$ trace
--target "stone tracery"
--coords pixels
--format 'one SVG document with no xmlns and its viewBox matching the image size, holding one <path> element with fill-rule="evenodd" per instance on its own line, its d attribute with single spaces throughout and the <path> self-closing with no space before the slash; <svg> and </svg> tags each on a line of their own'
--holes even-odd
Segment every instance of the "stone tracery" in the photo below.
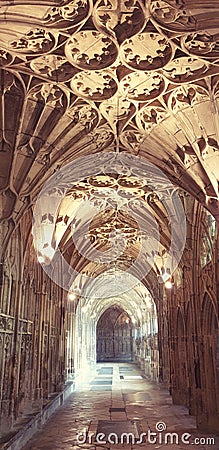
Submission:
<svg viewBox="0 0 219 450">
<path fill-rule="evenodd" d="M 120 147 L 127 151 L 138 151 L 160 164 L 154 153 L 150 151 L 150 140 L 143 138 L 149 136 L 159 121 L 159 132 L 163 124 L 168 131 L 164 140 L 171 150 L 172 157 L 193 183 L 200 182 L 202 186 L 203 200 L 208 206 L 214 204 L 208 200 L 209 195 L 215 198 L 218 194 L 214 172 L 208 151 L 204 151 L 204 158 L 198 158 L 193 143 L 194 139 L 218 140 L 218 132 L 215 115 L 211 107 L 212 95 L 217 109 L 217 89 L 219 69 L 218 63 L 216 23 L 219 12 L 219 8 L 209 3 L 208 8 L 208 17 L 214 17 L 213 25 L 205 22 L 205 8 L 201 3 L 198 10 L 191 2 L 140 1 L 124 2 L 100 0 L 93 3 L 86 1 L 67 1 L 60 5 L 46 5 L 42 3 L 40 10 L 33 2 L 30 14 L 27 1 L 24 8 L 18 1 L 13 5 L 2 6 L 0 12 L 0 32 L 1 62 L 5 87 L 5 95 L 22 83 L 23 98 L 33 99 L 41 104 L 42 100 L 50 108 L 54 108 L 54 114 L 61 107 L 68 115 L 67 103 L 73 111 L 76 100 L 79 110 L 84 100 L 89 101 L 92 108 L 97 110 L 103 124 L 110 126 L 116 135 L 116 148 Z M 27 158 L 32 155 L 35 177 L 42 170 L 37 161 L 46 161 L 48 167 L 53 167 L 54 161 L 52 149 L 54 144 L 48 134 L 37 145 L 37 152 L 32 140 L 27 149 Z M 189 136 L 186 129 L 189 118 L 185 121 L 181 113 L 173 119 L 172 112 L 176 113 L 176 104 L 184 113 L 185 101 L 188 106 L 188 111 L 197 117 L 197 136 Z M 28 127 L 28 134 L 33 135 L 39 129 L 40 111 L 32 107 L 33 120 Z M 166 172 L 174 177 L 165 151 L 160 150 L 160 157 L 166 164 Z M 187 146 L 192 146 L 196 155 L 179 159 L 179 152 L 183 153 Z M 62 144 L 69 142 L 72 152 L 77 145 L 65 128 L 67 136 L 63 136 Z M 209 104 L 209 118 L 202 115 L 202 106 L 206 108 Z M 142 141 L 134 146 L 133 133 Z M 194 159 L 198 169 L 193 170 L 190 161 Z M 79 119 L 82 133 L 83 121 L 80 112 Z M 214 146 L 214 157 L 218 157 L 217 146 Z M 196 103 L 199 95 L 200 105 L 197 110 Z M 28 108 L 27 115 L 21 116 L 21 121 L 30 114 Z M 54 124 L 62 119 L 56 115 Z M 208 169 L 208 158 L 210 163 L 210 173 Z M 14 153 L 14 165 L 17 158 Z M 98 131 L 97 122 L 94 128 Z M 211 210 L 215 215 L 219 212 Z M 31 172 L 27 178 L 32 178 Z M 101 149 L 100 142 L 97 149 Z M 25 102 L 23 108 L 27 108 Z"/>
</svg>

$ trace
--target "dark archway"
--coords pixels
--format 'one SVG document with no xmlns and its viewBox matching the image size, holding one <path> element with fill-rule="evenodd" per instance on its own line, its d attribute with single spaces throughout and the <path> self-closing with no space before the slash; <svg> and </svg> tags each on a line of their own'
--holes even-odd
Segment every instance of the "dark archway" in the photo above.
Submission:
<svg viewBox="0 0 219 450">
<path fill-rule="evenodd" d="M 132 361 L 133 357 L 133 339 L 134 335 L 133 331 L 133 325 L 130 316 L 121 308 L 117 306 L 112 306 L 106 310 L 99 319 L 97 324 L 96 335 L 97 362 L 104 361 Z"/>
<path fill-rule="evenodd" d="M 207 419 L 201 410 L 198 420 L 200 428 L 204 426 L 205 428 L 207 422 L 210 428 L 212 422 L 214 428 L 214 423 L 218 424 L 218 417 L 216 413 L 218 407 L 219 369 L 219 332 L 218 319 L 215 310 L 213 300 L 208 293 L 205 293 L 202 309 L 202 331 L 201 354 L 201 359 L 202 369 L 201 373 L 202 379 L 202 402 L 208 405 L 208 414 Z"/>
</svg>

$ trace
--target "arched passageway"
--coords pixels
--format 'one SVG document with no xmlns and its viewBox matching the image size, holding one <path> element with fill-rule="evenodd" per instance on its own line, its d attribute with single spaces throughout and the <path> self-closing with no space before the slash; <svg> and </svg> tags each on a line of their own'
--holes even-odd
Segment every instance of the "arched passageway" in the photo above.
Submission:
<svg viewBox="0 0 219 450">
<path fill-rule="evenodd" d="M 130 316 L 122 309 L 115 305 L 110 307 L 105 311 L 97 322 L 96 333 L 97 362 L 103 361 L 132 361 L 134 355 L 133 351 L 134 331 L 134 327 Z"/>
<path fill-rule="evenodd" d="M 218 325 L 219 271 L 219 183 L 219 129 L 218 120 L 219 98 L 219 0 L 34 0 L 2 0 L 0 8 L 0 81 L 1 103 L 0 127 L 0 432 L 4 439 L 25 422 L 29 414 L 41 413 L 54 397 L 64 396 L 67 380 L 72 387 L 95 370 L 97 358 L 133 358 L 148 379 L 164 383 L 170 391 L 174 402 L 188 407 L 190 413 L 196 416 L 198 427 L 211 432 L 219 430 Z M 113 337 L 105 335 L 100 345 L 100 323 L 113 306 L 125 312 L 132 325 L 133 347 L 127 339 L 128 325 L 121 326 L 120 319 L 112 320 Z M 109 324 L 106 319 L 105 333 Z"/>
<path fill-rule="evenodd" d="M 70 380 L 73 375 L 76 383 L 83 378 L 89 377 L 89 369 L 93 369 L 96 362 L 113 361 L 132 361 L 138 363 L 149 379 L 158 381 L 159 375 L 159 358 L 158 341 L 159 327 L 156 304 L 151 293 L 144 284 L 134 277 L 126 274 L 121 271 L 120 275 L 123 286 L 129 279 L 130 287 L 117 296 L 117 286 L 114 292 L 114 280 L 110 274 L 104 280 L 104 284 L 98 278 L 92 287 L 94 293 L 93 297 L 69 298 L 68 305 L 69 317 L 67 355 L 67 370 Z M 103 297 L 102 288 L 107 292 L 112 292 L 112 296 Z"/>
</svg>

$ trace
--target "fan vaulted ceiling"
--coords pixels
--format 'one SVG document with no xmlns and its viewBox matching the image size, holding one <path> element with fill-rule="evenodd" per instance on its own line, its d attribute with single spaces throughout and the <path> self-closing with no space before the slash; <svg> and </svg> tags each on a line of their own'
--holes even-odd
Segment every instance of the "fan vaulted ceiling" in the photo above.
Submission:
<svg viewBox="0 0 219 450">
<path fill-rule="evenodd" d="M 218 220 L 219 136 L 218 107 L 219 103 L 219 1 L 161 0 L 101 0 L 95 1 L 83 0 L 43 1 L 27 0 L 1 1 L 0 3 L 0 51 L 2 103 L 1 122 L 0 178 L 2 218 L 17 224 L 25 211 L 33 205 L 43 184 L 68 163 L 82 157 L 94 155 L 98 164 L 100 153 L 127 153 L 136 157 L 144 158 L 162 171 L 174 185 L 191 194 L 210 210 Z M 139 252 L 138 220 L 117 206 L 129 191 L 140 197 L 145 206 L 140 213 L 148 224 L 149 230 L 153 228 L 152 211 L 161 237 L 157 256 L 170 247 L 171 231 L 166 209 L 160 196 L 143 180 L 133 173 L 111 173 L 108 169 L 73 183 L 60 203 L 53 228 L 51 242 L 53 248 L 61 243 L 70 262 L 73 254 L 77 269 L 100 273 L 98 262 L 91 263 L 87 254 L 78 260 L 72 248 L 72 230 L 68 229 L 81 199 L 93 197 L 94 204 L 102 197 L 112 198 L 90 223 L 89 231 L 96 248 L 108 251 L 109 234 L 117 230 L 127 238 L 128 249 L 118 261 L 118 270 L 127 265 Z M 162 194 L 173 196 L 175 191 L 167 184 L 162 185 Z M 85 223 L 85 219 L 80 232 L 83 236 Z M 107 263 L 103 270 L 111 269 Z M 116 198 L 111 194 L 116 191 Z"/>
</svg>

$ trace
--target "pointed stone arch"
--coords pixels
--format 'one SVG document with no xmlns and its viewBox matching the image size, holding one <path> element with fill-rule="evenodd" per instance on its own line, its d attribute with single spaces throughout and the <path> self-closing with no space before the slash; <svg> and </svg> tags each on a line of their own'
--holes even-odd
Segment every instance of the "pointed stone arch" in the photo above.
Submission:
<svg viewBox="0 0 219 450">
<path fill-rule="evenodd" d="M 97 362 L 102 361 L 131 361 L 133 358 L 133 325 L 130 316 L 120 307 L 116 305 L 112 305 L 102 314 L 97 323 L 96 334 Z"/>
<path fill-rule="evenodd" d="M 219 405 L 219 324 L 213 300 L 208 292 L 206 292 L 203 298 L 201 314 L 201 330 L 202 334 L 201 349 L 201 366 L 203 370 L 201 371 L 202 387 L 202 403 L 208 406 L 207 407 L 208 415 L 202 410 L 198 415 L 198 424 L 200 428 L 206 428 L 206 424 L 209 429 L 214 429 L 219 424 L 219 417 L 217 413 Z"/>
</svg>

